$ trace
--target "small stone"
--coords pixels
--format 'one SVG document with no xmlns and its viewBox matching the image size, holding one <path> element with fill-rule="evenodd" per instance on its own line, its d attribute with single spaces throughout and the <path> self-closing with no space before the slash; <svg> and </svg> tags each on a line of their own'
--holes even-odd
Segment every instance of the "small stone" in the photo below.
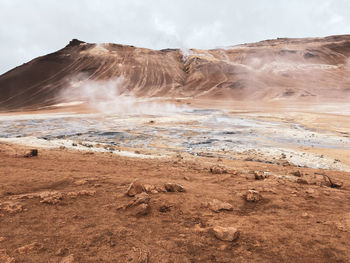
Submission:
<svg viewBox="0 0 350 263">
<path fill-rule="evenodd" d="M 291 174 L 297 177 L 301 177 L 302 175 L 300 171 L 298 170 L 291 173 Z"/>
<path fill-rule="evenodd" d="M 190 178 L 186 176 L 184 176 L 184 180 L 189 181 L 190 181 Z"/>
<path fill-rule="evenodd" d="M 38 150 L 36 149 L 32 149 L 28 151 L 27 151 L 24 156 L 25 157 L 29 158 L 30 157 L 34 157 L 38 156 Z"/>
<path fill-rule="evenodd" d="M 210 168 L 210 172 L 213 174 L 222 174 L 227 173 L 227 170 L 224 168 L 220 166 L 214 166 Z"/>
<path fill-rule="evenodd" d="M 244 195 L 244 199 L 249 202 L 257 202 L 261 200 L 262 198 L 262 197 L 258 191 L 254 190 L 248 190 L 246 194 Z"/>
<path fill-rule="evenodd" d="M 298 178 L 296 181 L 297 183 L 302 184 L 308 184 L 308 181 L 302 178 Z"/>
<path fill-rule="evenodd" d="M 183 186 L 180 185 L 175 183 L 167 183 L 165 184 L 164 185 L 164 186 L 167 192 L 184 192 L 184 190 Z"/>
<path fill-rule="evenodd" d="M 128 196 L 132 197 L 145 191 L 144 187 L 141 183 L 136 180 L 132 182 L 129 186 L 126 193 Z"/>
<path fill-rule="evenodd" d="M 57 256 L 65 256 L 69 253 L 69 249 L 65 248 L 61 248 L 57 250 L 55 254 Z"/>
<path fill-rule="evenodd" d="M 72 254 L 70 255 L 69 255 L 63 258 L 60 262 L 61 263 L 74 263 L 75 262 L 74 259 L 74 255 Z"/>
<path fill-rule="evenodd" d="M 219 212 L 224 210 L 228 211 L 232 211 L 233 210 L 233 206 L 230 204 L 226 202 L 223 202 L 219 200 L 215 199 L 214 199 L 208 203 L 208 207 L 213 211 L 218 213 Z"/>
<path fill-rule="evenodd" d="M 89 181 L 86 179 L 82 179 L 75 181 L 74 184 L 79 186 L 82 185 L 87 184 Z"/>
<path fill-rule="evenodd" d="M 25 254 L 34 250 L 38 250 L 44 247 L 43 246 L 43 245 L 39 243 L 35 242 L 32 243 L 24 246 L 23 246 L 15 250 L 20 254 Z"/>
<path fill-rule="evenodd" d="M 149 204 L 144 203 L 142 204 L 141 204 L 135 207 L 135 208 L 133 212 L 134 215 L 138 217 L 147 215 L 150 211 L 150 207 Z"/>
<path fill-rule="evenodd" d="M 148 184 L 144 184 L 143 186 L 145 191 L 148 193 L 151 193 L 154 189 L 155 191 L 155 186 L 153 185 Z"/>
<path fill-rule="evenodd" d="M 309 218 L 309 214 L 307 212 L 303 212 L 305 213 L 302 213 L 301 217 L 304 218 Z"/>
<path fill-rule="evenodd" d="M 223 227 L 217 226 L 212 229 L 214 234 L 217 239 L 224 241 L 234 241 L 238 239 L 240 235 L 240 233 L 238 229 L 234 227 Z"/>
<path fill-rule="evenodd" d="M 254 174 L 255 180 L 263 180 L 267 178 L 268 178 L 269 174 L 268 176 L 268 172 L 256 171 L 254 171 Z"/>
<path fill-rule="evenodd" d="M 0 237 L 0 242 L 2 242 L 6 240 L 6 238 L 4 237 Z"/>
<path fill-rule="evenodd" d="M 159 211 L 163 213 L 168 212 L 171 210 L 171 206 L 169 205 L 162 205 L 161 207 L 160 205 Z"/>
</svg>

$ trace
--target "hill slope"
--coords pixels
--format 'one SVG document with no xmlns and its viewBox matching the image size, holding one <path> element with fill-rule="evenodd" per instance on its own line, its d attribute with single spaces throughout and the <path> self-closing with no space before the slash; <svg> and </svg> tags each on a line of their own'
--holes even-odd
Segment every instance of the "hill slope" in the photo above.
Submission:
<svg viewBox="0 0 350 263">
<path fill-rule="evenodd" d="M 177 49 L 155 50 L 115 44 L 90 44 L 74 39 L 64 48 L 54 53 L 39 57 L 0 76 L 0 110 L 8 110 L 40 107 L 66 101 L 70 98 L 60 96 L 63 90 L 72 90 L 71 80 L 75 78 L 95 80 L 106 80 L 123 77 L 122 93 L 127 94 L 131 93 L 139 97 L 189 97 L 257 101 L 265 101 L 286 99 L 291 100 L 333 101 L 346 100 L 350 94 L 350 35 L 343 35 L 320 38 L 266 40 L 257 43 L 240 45 L 223 49 L 203 50 L 192 49 L 185 52 Z"/>
</svg>

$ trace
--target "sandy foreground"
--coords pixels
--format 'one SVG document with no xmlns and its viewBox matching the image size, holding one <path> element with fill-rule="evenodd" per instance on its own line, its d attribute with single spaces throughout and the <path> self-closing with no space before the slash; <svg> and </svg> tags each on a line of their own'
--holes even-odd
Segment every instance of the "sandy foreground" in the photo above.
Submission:
<svg viewBox="0 0 350 263">
<path fill-rule="evenodd" d="M 212 145 L 196 148 L 198 136 L 191 130 L 187 131 L 188 140 L 194 140 L 190 151 L 175 137 L 164 147 L 164 136 L 170 136 L 165 128 L 175 121 L 162 118 L 142 119 L 141 130 L 158 134 L 145 149 L 138 145 L 130 146 L 128 141 L 112 150 L 100 145 L 87 146 L 83 143 L 72 146 L 79 138 L 52 138 L 43 140 L 49 145 L 36 144 L 39 137 L 31 137 L 33 145 L 28 146 L 28 137 L 6 138 L 0 142 L 0 262 L 219 262 L 350 262 L 350 173 L 346 170 L 349 165 L 349 151 L 346 146 L 349 132 L 349 116 L 343 113 L 306 111 L 302 115 L 292 111 L 283 114 L 279 112 L 253 111 L 238 113 L 231 109 L 231 113 L 224 113 L 230 122 L 245 119 L 236 128 L 243 132 L 249 129 L 273 139 L 279 151 L 304 152 L 306 157 L 317 156 L 314 161 L 328 166 L 317 169 L 294 164 L 302 159 L 288 156 L 277 157 L 268 154 L 275 147 L 265 138 L 260 152 L 247 150 L 232 154 L 233 149 L 220 150 L 221 134 Z M 292 127 L 289 132 L 300 140 L 305 132 L 316 146 L 319 140 L 328 139 L 327 144 L 316 147 L 301 145 L 297 146 L 274 135 L 278 129 L 265 128 L 263 121 L 278 122 L 279 127 Z M 195 116 L 196 123 L 187 112 L 186 119 L 178 117 L 176 123 L 197 129 L 201 136 L 211 130 L 206 118 L 207 112 L 201 116 Z M 25 157 L 25 153 L 34 147 L 40 151 L 37 157 Z M 134 127 L 128 134 L 137 138 Z M 0 125 L 7 134 L 14 132 Z M 222 118 L 222 113 L 215 113 L 216 119 Z M 251 125 L 252 120 L 257 121 L 260 126 Z M 21 122 L 18 127 L 29 124 Z M 231 137 L 239 135 L 228 133 Z M 95 125 L 94 119 L 89 120 Z"/>
</svg>

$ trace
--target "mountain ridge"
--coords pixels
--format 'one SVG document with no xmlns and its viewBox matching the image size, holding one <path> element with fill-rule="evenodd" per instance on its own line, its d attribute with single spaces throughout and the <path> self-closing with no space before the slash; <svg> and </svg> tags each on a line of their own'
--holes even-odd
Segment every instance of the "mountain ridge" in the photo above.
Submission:
<svg viewBox="0 0 350 263">
<path fill-rule="evenodd" d="M 66 102 L 67 99 L 59 95 L 65 90 L 74 89 L 69 81 L 76 77 L 99 81 L 122 77 L 124 81 L 123 93 L 132 94 L 137 97 L 182 97 L 231 100 L 264 101 L 279 100 L 333 101 L 346 100 L 350 95 L 350 35 L 338 35 L 321 38 L 282 38 L 207 50 L 197 49 L 167 49 L 155 50 L 111 43 L 101 44 L 88 43 L 74 38 L 63 48 L 57 51 L 34 59 L 5 73 L 0 76 L 0 110 L 31 109 Z"/>
</svg>

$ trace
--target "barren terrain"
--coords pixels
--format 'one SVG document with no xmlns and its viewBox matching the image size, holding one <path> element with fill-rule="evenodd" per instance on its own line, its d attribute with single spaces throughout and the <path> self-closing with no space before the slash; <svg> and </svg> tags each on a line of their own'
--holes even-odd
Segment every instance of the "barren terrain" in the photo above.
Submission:
<svg viewBox="0 0 350 263">
<path fill-rule="evenodd" d="M 0 199 L 0 259 L 4 262 L 282 262 L 349 262 L 350 221 L 349 136 L 350 114 L 335 112 L 333 106 L 316 108 L 312 106 L 303 111 L 299 108 L 276 110 L 275 106 L 253 109 L 239 105 L 228 107 L 223 103 L 213 101 L 211 109 L 204 108 L 206 101 L 193 101 L 179 104 L 179 112 L 154 115 L 131 114 L 127 115 L 110 114 L 106 115 L 79 107 L 0 115 L 1 140 Z M 228 241 L 215 231 L 225 231 L 231 226 L 239 235 Z M 135 181 L 142 193 L 135 196 L 127 196 L 128 187 Z M 24 157 L 27 151 L 33 148 L 40 149 L 37 157 Z M 165 188 L 168 183 L 173 183 L 174 188 Z M 247 202 L 247 193 L 254 194 Z"/>
<path fill-rule="evenodd" d="M 133 263 L 172 262 L 298 262 L 303 263 L 350 262 L 350 74 L 350 35 L 317 38 L 265 40 L 261 42 L 211 50 L 179 49 L 154 50 L 114 44 L 92 44 L 74 39 L 61 50 L 35 59 L 0 76 L 0 263 L 37 262 L 67 263 L 80 262 L 129 262 Z"/>
</svg>

